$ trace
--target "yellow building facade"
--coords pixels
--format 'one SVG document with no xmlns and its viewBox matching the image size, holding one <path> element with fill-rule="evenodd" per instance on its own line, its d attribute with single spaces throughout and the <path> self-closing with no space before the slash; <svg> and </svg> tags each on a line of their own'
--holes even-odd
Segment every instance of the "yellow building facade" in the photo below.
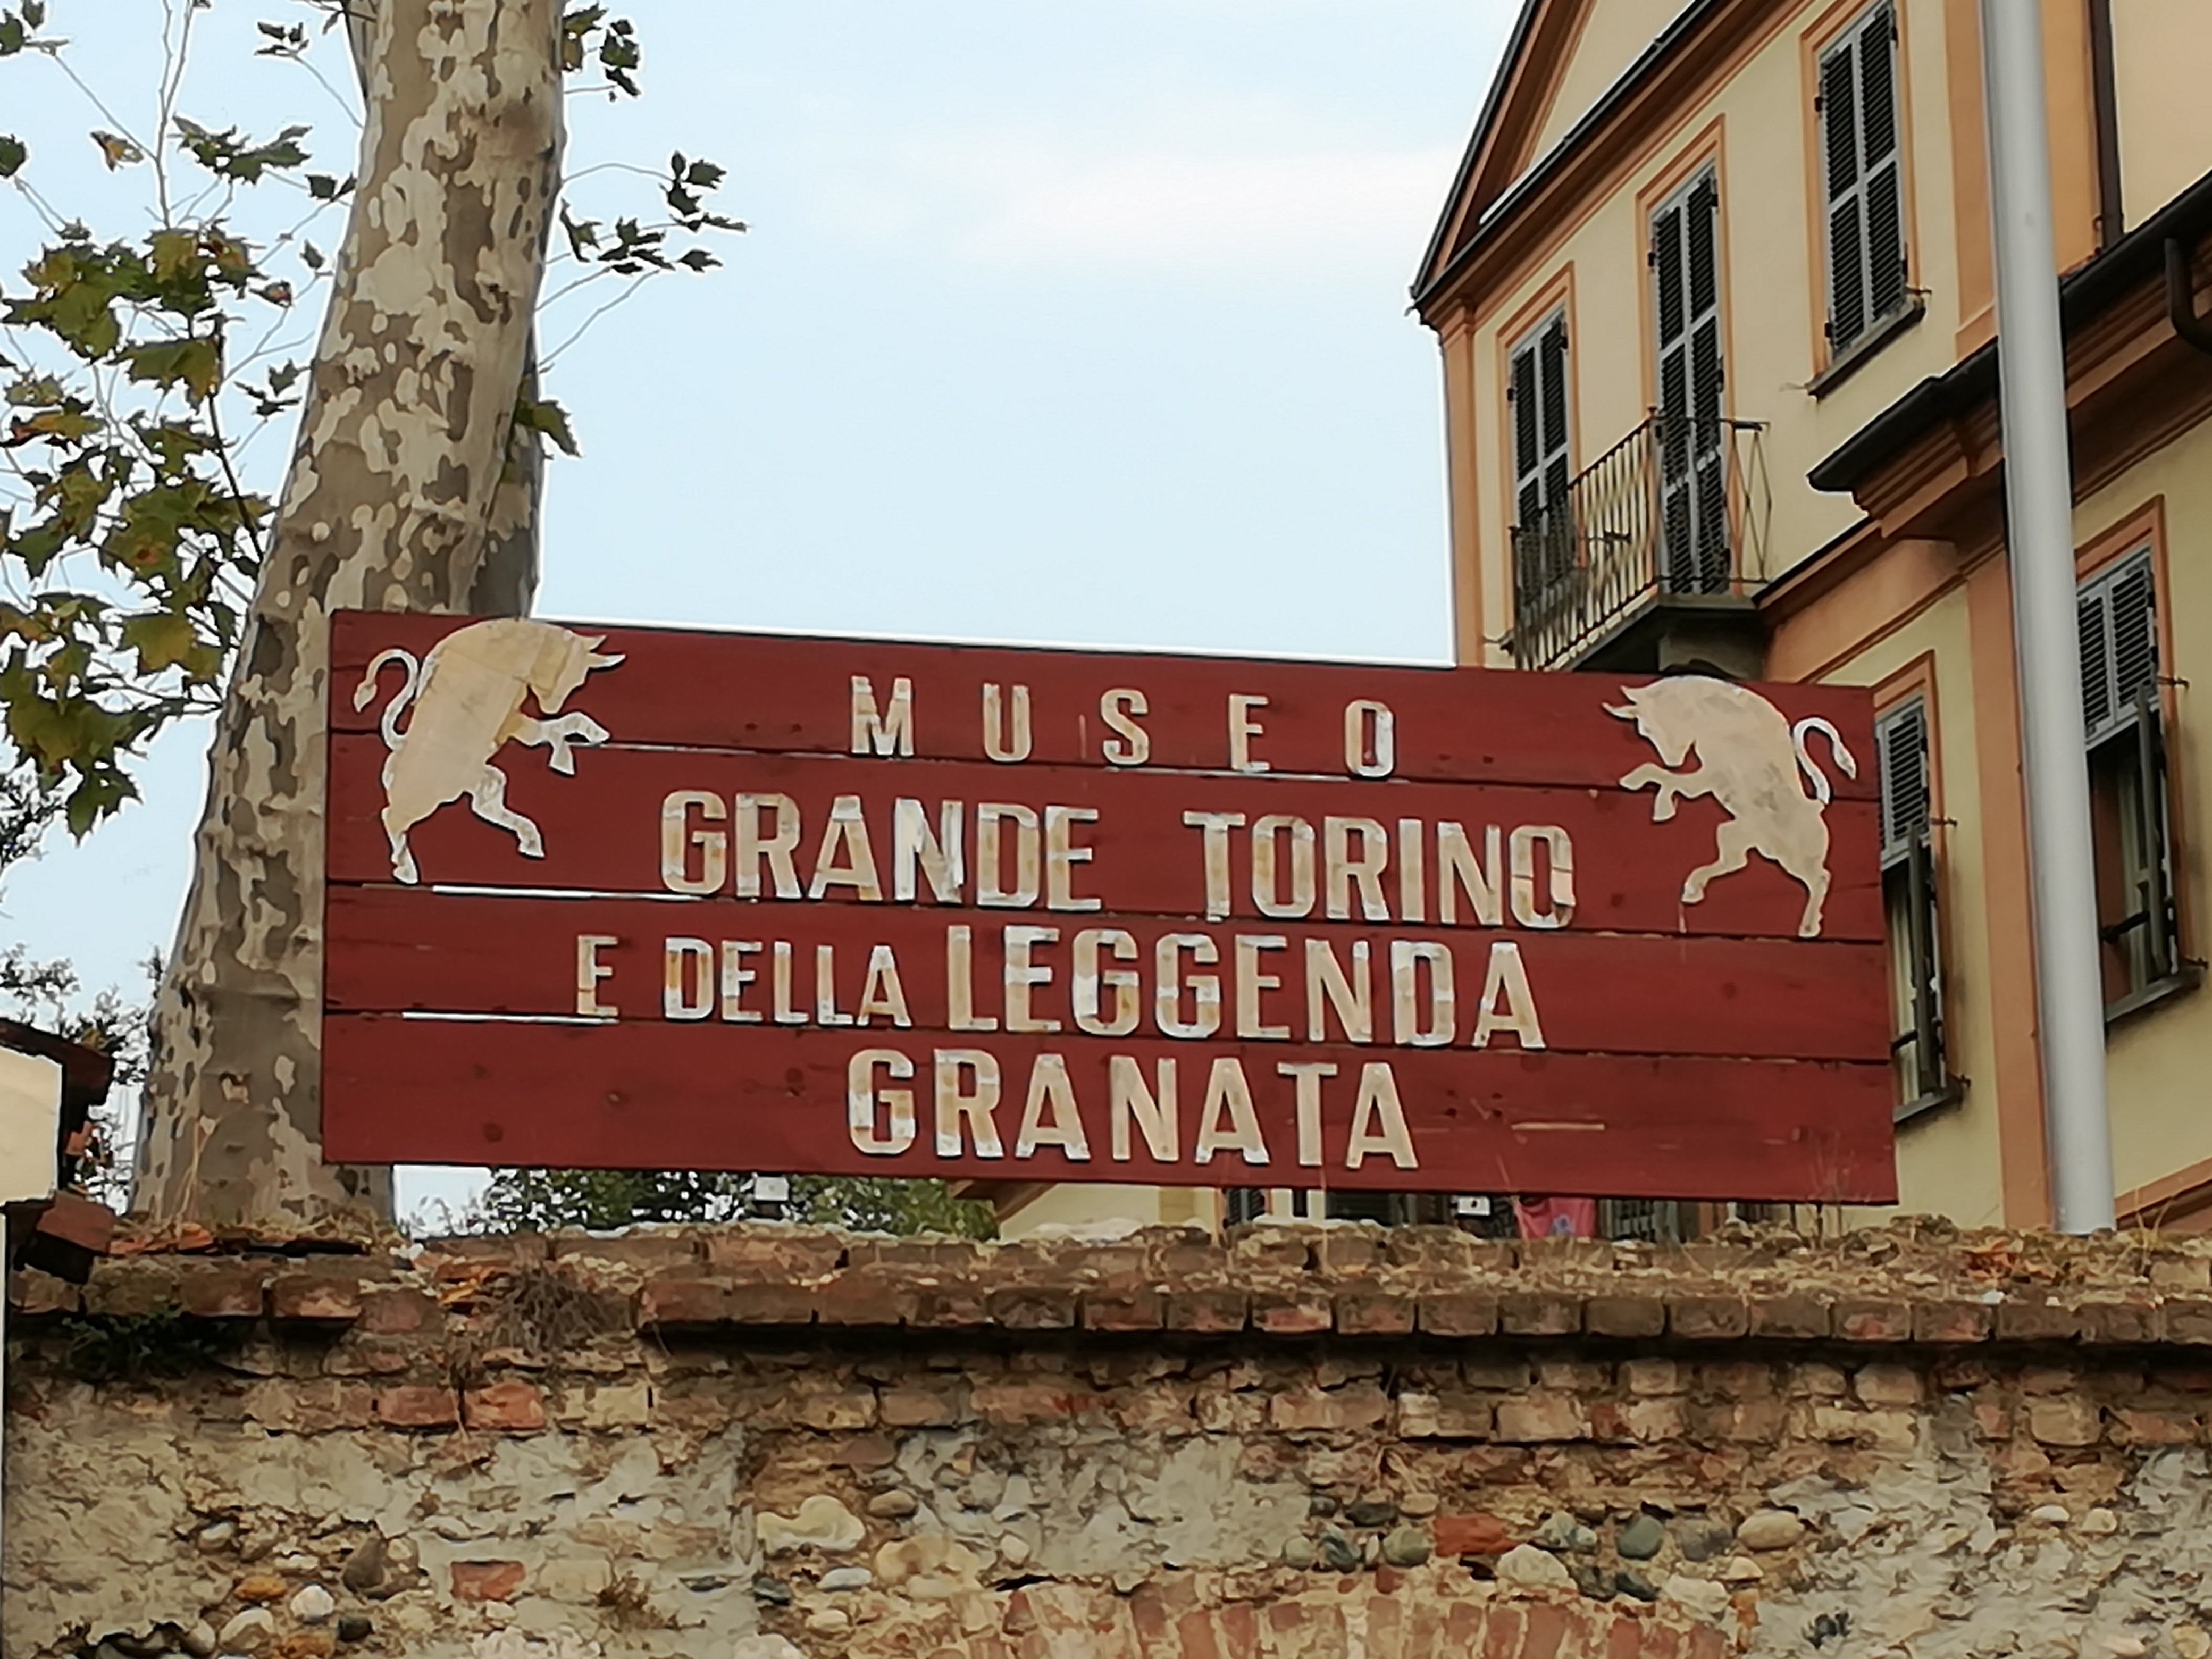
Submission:
<svg viewBox="0 0 2212 1659">
<path fill-rule="evenodd" d="M 1456 654 L 1469 665 L 1632 673 L 1681 670 L 1875 689 L 1894 994 L 1901 1205 L 1973 1224 L 2046 1225 L 2051 1210 L 2039 1068 L 1996 392 L 1994 295 L 1977 0 L 1527 0 L 1414 283 L 1415 308 L 1440 343 L 1444 380 Z M 2096 804 L 2112 1127 L 2123 1219 L 2175 1228 L 2212 1228 L 2212 1000 L 2199 989 L 2211 929 L 2212 708 L 2192 708 L 2191 684 L 2212 688 L 2212 328 L 2195 322 L 2212 284 L 2212 106 L 2197 69 L 2212 55 L 2212 7 L 2201 0 L 2042 0 L 2057 253 L 2064 283 L 2086 684 L 2083 739 Z M 999 1194 L 1007 1229 L 1237 1218 L 1216 1194 L 1057 1187 Z M 1267 1196 L 1273 1213 L 1311 1213 L 1312 1194 Z"/>
<path fill-rule="evenodd" d="M 1416 304 L 1441 344 L 1446 386 L 1458 656 L 1470 665 L 1630 672 L 1678 669 L 1864 684 L 1877 691 L 1895 994 L 1902 1203 L 1972 1224 L 2049 1221 L 2002 485 L 1978 0 L 1530 0 L 1419 273 Z M 2192 0 L 2043 0 L 2057 236 L 2065 285 L 2085 665 L 2084 752 L 2097 804 L 2113 1131 L 2123 1213 L 2171 1227 L 2212 1225 L 2212 1003 L 2197 992 L 2209 894 L 2201 833 L 2212 714 L 2191 714 L 2189 684 L 2212 683 L 2212 357 L 2190 341 L 2212 225 L 2212 101 L 2185 82 L 2212 46 L 2212 9 Z"/>
</svg>

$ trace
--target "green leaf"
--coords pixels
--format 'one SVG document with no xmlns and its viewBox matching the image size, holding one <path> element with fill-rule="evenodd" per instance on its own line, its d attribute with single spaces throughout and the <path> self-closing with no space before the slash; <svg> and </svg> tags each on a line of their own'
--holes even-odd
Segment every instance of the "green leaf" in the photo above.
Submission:
<svg viewBox="0 0 2212 1659">
<path fill-rule="evenodd" d="M 100 819 L 111 815 L 127 801 L 138 798 L 134 783 L 112 763 L 85 776 L 69 797 L 64 817 L 71 835 L 81 841 Z"/>
<path fill-rule="evenodd" d="M 6 401 L 11 404 L 34 408 L 57 406 L 64 402 L 64 394 L 59 380 L 49 375 L 34 377 L 26 376 L 10 384 L 6 392 Z"/>
<path fill-rule="evenodd" d="M 311 131 L 306 125 L 285 127 L 275 139 L 256 145 L 240 137 L 235 127 L 216 133 L 179 116 L 174 123 L 184 147 L 202 165 L 218 176 L 248 183 L 258 182 L 268 171 L 301 165 L 309 156 L 297 141 Z"/>
<path fill-rule="evenodd" d="M 594 5 L 580 8 L 565 15 L 562 20 L 560 51 L 561 64 L 563 70 L 573 71 L 581 69 L 585 61 L 587 38 L 605 16 L 605 8 Z"/>
<path fill-rule="evenodd" d="M 15 421 L 11 428 L 11 443 L 26 442 L 40 436 L 64 443 L 76 443 L 100 430 L 103 422 L 77 409 L 60 408 L 46 410 L 33 416 Z"/>
<path fill-rule="evenodd" d="M 6 551 L 23 565 L 27 574 L 34 580 L 40 579 L 66 545 L 69 538 L 60 526 L 46 522 L 15 537 Z"/>
<path fill-rule="evenodd" d="M 27 157 L 27 147 L 18 139 L 9 135 L 0 134 L 0 179 L 12 177 L 21 170 Z"/>
<path fill-rule="evenodd" d="M 205 655 L 190 617 L 178 612 L 164 611 L 129 617 L 122 622 L 121 636 L 125 646 L 137 653 L 139 672 L 149 678 L 173 667 L 191 667 Z"/>
<path fill-rule="evenodd" d="M 157 278 L 170 279 L 196 270 L 199 264 L 199 239 L 193 231 L 171 229 L 157 232 L 149 239 L 152 268 Z"/>
<path fill-rule="evenodd" d="M 569 244 L 571 254 L 581 261 L 588 251 L 596 249 L 599 244 L 599 223 L 595 221 L 574 219 L 564 203 L 560 209 L 560 222 Z"/>
<path fill-rule="evenodd" d="M 581 453 L 573 434 L 568 414 L 558 403 L 550 399 L 535 401 L 525 398 L 518 399 L 514 416 L 514 425 L 524 430 L 540 434 L 550 439 L 566 454 L 574 459 Z"/>
<path fill-rule="evenodd" d="M 122 354 L 131 380 L 155 384 L 165 390 L 181 384 L 193 404 L 204 404 L 214 392 L 222 379 L 221 353 L 213 338 L 194 336 L 182 339 L 131 347 Z"/>
</svg>

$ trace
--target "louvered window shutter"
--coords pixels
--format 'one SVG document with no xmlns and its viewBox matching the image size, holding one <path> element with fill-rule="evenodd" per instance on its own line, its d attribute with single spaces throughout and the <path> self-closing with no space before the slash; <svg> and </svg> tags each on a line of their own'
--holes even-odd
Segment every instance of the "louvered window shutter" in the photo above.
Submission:
<svg viewBox="0 0 2212 1659">
<path fill-rule="evenodd" d="M 1566 376 L 1567 343 L 1564 315 L 1553 315 L 1515 350 L 1511 361 L 1511 390 L 1516 514 L 1520 529 L 1537 530 L 1549 511 L 1565 502 L 1570 480 Z"/>
<path fill-rule="evenodd" d="M 1543 507 L 1540 460 L 1540 399 L 1537 386 L 1536 353 L 1532 342 L 1514 354 L 1511 368 L 1511 396 L 1515 453 L 1516 501 L 1518 526 L 1523 529 L 1534 528 Z"/>
<path fill-rule="evenodd" d="M 1929 823 L 1929 736 L 1925 704 L 1917 697 L 1883 714 L 1877 722 L 1876 738 L 1881 766 L 1882 859 L 1885 867 L 1909 856 L 1916 842 L 1925 834 Z"/>
<path fill-rule="evenodd" d="M 1538 343 L 1538 380 L 1542 403 L 1540 424 L 1545 500 L 1548 507 L 1565 505 L 1570 480 L 1566 379 L 1566 334 L 1564 317 L 1555 317 L 1544 331 Z"/>
<path fill-rule="evenodd" d="M 1886 0 L 1846 33 L 1820 60 L 1820 120 L 1826 183 L 1829 297 L 1828 335 L 1832 352 L 1841 353 L 1907 301 L 1906 258 L 1904 239 L 1894 12 Z"/>
<path fill-rule="evenodd" d="M 1664 545 L 1663 580 L 1668 591 L 1687 593 L 1725 592 L 1734 574 L 1729 531 L 1724 366 L 1722 345 L 1718 196 L 1715 175 L 1707 170 L 1685 186 L 1655 214 L 1651 228 L 1660 421 L 1658 434 Z"/>
<path fill-rule="evenodd" d="M 2086 740 L 2091 748 L 2130 726 L 2137 717 L 2139 693 L 2155 685 L 2159 676 L 2155 585 L 2149 549 L 2132 554 L 2081 586 L 2077 599 Z"/>
</svg>

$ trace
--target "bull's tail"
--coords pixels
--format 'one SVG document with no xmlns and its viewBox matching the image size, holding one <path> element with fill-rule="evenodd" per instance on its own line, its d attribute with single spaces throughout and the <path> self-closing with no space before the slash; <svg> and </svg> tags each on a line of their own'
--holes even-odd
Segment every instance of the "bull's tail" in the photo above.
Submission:
<svg viewBox="0 0 2212 1659">
<path fill-rule="evenodd" d="M 1832 801 L 1832 792 L 1827 776 L 1808 752 L 1807 739 L 1815 731 L 1826 737 L 1835 762 L 1847 779 L 1857 777 L 1857 763 L 1832 723 L 1820 717 L 1808 717 L 1796 723 L 1792 729 L 1796 763 L 1809 782 L 1814 799 L 1824 807 Z"/>
<path fill-rule="evenodd" d="M 421 679 L 421 664 L 412 653 L 394 647 L 378 654 L 368 665 L 352 701 L 356 710 L 365 709 L 376 696 L 379 676 L 385 667 L 395 662 L 404 666 L 405 678 L 385 708 L 381 719 L 381 732 L 388 750 L 397 750 L 402 738 L 397 723 L 418 691 Z"/>
</svg>

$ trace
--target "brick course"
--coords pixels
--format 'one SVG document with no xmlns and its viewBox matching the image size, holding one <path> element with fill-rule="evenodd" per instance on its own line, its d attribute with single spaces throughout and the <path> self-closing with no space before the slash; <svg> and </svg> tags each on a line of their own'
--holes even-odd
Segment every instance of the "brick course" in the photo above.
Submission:
<svg viewBox="0 0 2212 1659">
<path fill-rule="evenodd" d="M 1103 1245 L 858 1238 L 806 1228 L 647 1229 L 616 1237 L 433 1241 L 405 1253 L 236 1238 L 179 1253 L 126 1245 L 80 1292 L 33 1274 L 14 1281 L 8 1651 L 40 1659 L 88 1653 L 103 1633 L 226 1626 L 252 1603 L 272 1619 L 261 1652 L 327 1652 L 336 1627 L 294 1611 L 311 1585 L 374 1626 L 383 1650 L 445 1659 L 699 1653 L 821 1659 L 1667 1659 L 1908 1650 L 1902 1618 L 1936 1619 L 1946 1651 L 1993 1650 L 2027 1630 L 2056 1651 L 2115 1652 L 2127 1626 L 2194 1629 L 2196 1585 L 2212 1573 L 2212 1499 L 2197 1495 L 2212 1438 L 2212 1246 L 2167 1240 L 2057 1240 L 1905 1225 L 1825 1244 L 1773 1233 L 1692 1248 L 1478 1241 L 1443 1229 L 1253 1228 L 1221 1244 L 1168 1231 Z M 179 1345 L 159 1374 L 86 1381 L 78 1370 L 106 1327 Z M 1802 1521 L 1748 1547 L 1736 1527 L 1776 1508 Z M 1848 1612 L 1850 1648 L 1807 1633 Z M 1922 1580 L 1954 1586 L 1933 1609 L 1906 1592 Z M 1942 1552 L 1972 1539 L 1972 1572 Z"/>
</svg>

